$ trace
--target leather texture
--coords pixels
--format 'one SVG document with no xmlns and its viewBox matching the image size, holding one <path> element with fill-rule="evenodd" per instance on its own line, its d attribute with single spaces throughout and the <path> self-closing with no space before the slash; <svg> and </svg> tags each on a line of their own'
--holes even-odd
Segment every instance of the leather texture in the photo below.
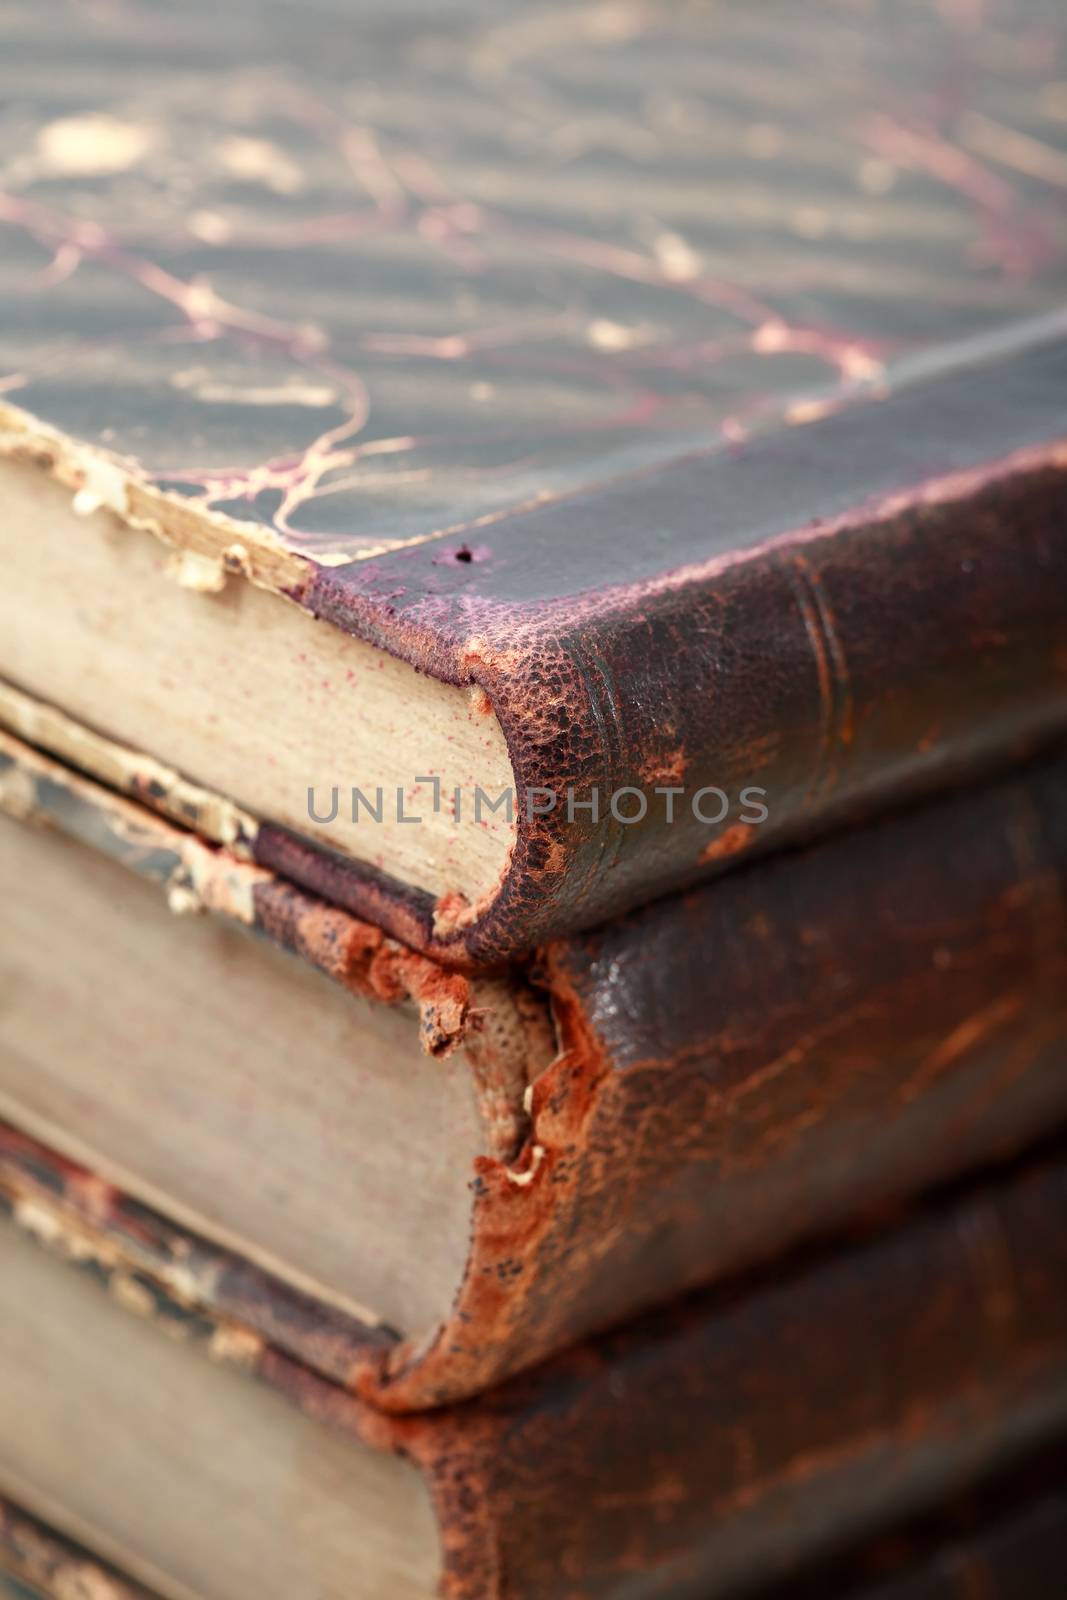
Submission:
<svg viewBox="0 0 1067 1600">
<path fill-rule="evenodd" d="M 309 20 L 288 0 L 93 6 L 13 0 L 0 22 L 0 239 L 0 448 L 29 456 L 83 497 L 296 599 L 314 613 L 440 676 L 484 688 L 506 732 L 517 776 L 520 840 L 500 891 L 457 923 L 438 920 L 431 899 L 265 824 L 261 860 L 408 941 L 457 961 L 498 962 L 712 873 L 743 855 L 1015 758 L 1066 721 L 1064 513 L 1064 121 L 1059 107 L 1067 34 L 1058 0 L 1024 0 L 994 15 L 920 0 L 835 0 L 730 0 L 715 6 L 485 5 L 316 7 Z M 624 825 L 609 814 L 613 792 L 718 785 L 733 801 L 721 824 Z M 604 821 L 564 818 L 566 788 L 601 790 Z M 767 824 L 741 821 L 741 787 L 766 788 Z M 527 794 L 544 785 L 561 797 L 554 814 L 527 820 Z"/>
<path fill-rule="evenodd" d="M 451 1315 L 430 1341 L 380 1335 L 323 1312 L 246 1264 L 204 1245 L 203 1296 L 386 1409 L 411 1410 L 477 1392 L 581 1338 L 701 1284 L 726 1280 L 811 1238 L 852 1230 L 924 1189 L 1043 1136 L 1067 1118 L 1067 757 L 1057 754 L 987 786 L 961 791 L 730 873 L 714 884 L 645 908 L 594 934 L 547 946 L 527 975 L 523 1010 L 534 1016 L 533 994 L 548 997 L 560 1046 L 554 1060 L 529 1066 L 519 1149 L 476 1161 L 470 1255 Z M 279 882 L 43 758 L 8 741 L 0 749 L 0 775 L 27 810 L 181 890 L 189 873 L 216 914 L 243 917 L 356 991 L 380 1001 L 410 998 L 422 1004 L 425 1047 L 440 1050 L 460 1044 L 485 998 L 463 978 Z M 144 1219 L 130 1218 L 128 1231 L 145 1239 Z M 167 1261 L 166 1238 L 149 1255 Z M 88 1183 L 98 1206 L 105 1186 Z"/>
<path fill-rule="evenodd" d="M 973 1595 L 985 1600 L 1060 1600 L 1067 1563 L 1067 1452 L 1062 1442 L 906 1525 L 869 1541 L 863 1548 L 760 1596 L 760 1600 L 925 1600 L 964 1600 Z"/>
<path fill-rule="evenodd" d="M 526 1185 L 487 1163 L 481 1174 L 469 1271 L 445 1335 L 413 1368 L 395 1367 L 396 1399 L 421 1404 L 437 1396 L 435 1366 L 448 1389 L 481 1387 L 510 1365 L 524 1363 L 693 1284 L 724 1278 L 813 1234 L 826 1233 L 1061 1124 L 1067 1111 L 1067 767 L 1060 757 L 986 788 L 963 792 L 728 875 L 699 891 L 660 902 L 586 937 L 547 947 L 542 970 L 561 1032 L 562 1055 L 533 1083 Z"/>
<path fill-rule="evenodd" d="M 422 545 L 319 574 L 304 599 L 318 615 L 403 655 L 427 672 L 484 688 L 502 725 L 517 777 L 518 837 L 504 882 L 471 923 L 435 943 L 487 962 L 605 919 L 762 852 L 1031 754 L 1067 723 L 1067 550 L 1059 533 L 1067 500 L 1067 341 L 1058 339 L 958 371 L 732 454 L 697 456 L 636 479 L 497 522 L 484 536 L 485 560 L 446 567 Z M 426 945 L 435 932 L 432 904 L 383 906 L 379 884 L 365 894 L 353 869 L 264 825 L 256 856 L 352 908 L 404 928 L 407 937 Z M 616 809 L 630 818 L 647 802 L 642 822 L 619 821 L 607 803 L 629 789 Z M 747 791 L 762 796 L 766 819 L 752 822 Z M 559 798 L 549 815 L 535 814 L 545 790 Z M 668 825 L 664 788 L 681 792 Z M 600 820 L 578 807 L 597 791 Z M 693 803 L 704 786 L 715 786 L 730 804 L 713 797 Z"/>
<path fill-rule="evenodd" d="M 1058 1445 L 1014 1470 L 928 1511 L 926 1515 L 810 1572 L 760 1593 L 759 1600 L 925 1600 L 958 1600 L 972 1592 L 987 1600 L 1061 1600 L 1063 1571 L 1067 1562 L 1067 1474 L 1063 1447 Z M 68 1600 L 92 1582 L 92 1600 L 152 1600 L 148 1593 L 10 1502 L 0 1502 L 0 1575 L 0 1594 L 7 1600 Z M 33 1579 L 32 1591 L 14 1574 Z"/>
<path fill-rule="evenodd" d="M 426 1477 L 441 1527 L 446 1600 L 719 1600 L 789 1576 L 846 1545 L 908 1519 L 1060 1437 L 1067 1422 L 1067 1165 L 1055 1150 L 922 1208 L 898 1227 L 850 1249 L 795 1260 L 789 1270 L 740 1290 L 697 1297 L 581 1348 L 466 1405 L 405 1418 L 383 1416 L 248 1333 L 213 1342 L 216 1358 L 236 1362 L 234 1381 L 266 1380 L 327 1426 L 349 1429 L 368 1445 L 402 1452 Z M 99 1214 L 89 1222 L 64 1210 L 14 1208 L 38 1239 L 104 1286 L 113 1272 L 137 1285 L 136 1307 L 188 1342 L 210 1345 L 218 1324 L 150 1278 Z"/>
</svg>

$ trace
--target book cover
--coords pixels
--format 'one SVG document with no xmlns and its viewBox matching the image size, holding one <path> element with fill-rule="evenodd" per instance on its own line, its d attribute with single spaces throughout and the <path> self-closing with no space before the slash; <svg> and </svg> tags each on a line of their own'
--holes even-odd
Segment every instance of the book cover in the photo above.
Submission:
<svg viewBox="0 0 1067 1600">
<path fill-rule="evenodd" d="M 799 3 L 689 7 L 450 7 L 447 16 L 273 4 L 89 7 L 17 2 L 0 23 L 7 100 L 0 199 L 0 443 L 6 504 L 0 674 L 239 806 L 261 861 L 425 950 L 489 965 L 614 915 L 760 851 L 1032 752 L 1066 721 L 1065 443 L 1063 18 L 1053 0 L 1025 0 L 991 23 L 962 7 Z"/>
<path fill-rule="evenodd" d="M 79 1218 L 60 1203 L 18 1201 L 1 1231 L 3 1316 L 0 1320 L 0 1487 L 31 1512 L 45 1504 L 83 1543 L 166 1593 L 235 1600 L 247 1595 L 449 1596 L 449 1600 L 516 1600 L 551 1595 L 709 1600 L 803 1571 L 804 1564 L 908 1519 L 1060 1438 L 1067 1415 L 1067 1303 L 1062 1292 L 1066 1169 L 1052 1150 L 922 1209 L 898 1228 L 840 1253 L 812 1257 L 742 1291 L 696 1298 L 568 1355 L 475 1401 L 418 1416 L 386 1418 L 294 1363 L 242 1325 L 205 1314 L 146 1273 L 104 1218 Z M 371 1581 L 381 1560 L 362 1497 L 380 1478 L 391 1494 L 375 1513 L 382 1523 L 422 1506 L 409 1537 L 422 1551 L 415 1571 L 408 1543 L 392 1549 L 395 1583 Z M 139 1441 L 162 1429 L 169 1444 L 136 1466 Z M 195 1454 L 205 1426 L 215 1429 L 213 1459 Z M 191 1524 L 200 1494 L 211 1494 L 212 1517 Z M 100 1449 L 120 1428 L 125 1450 Z M 265 1426 L 272 1442 L 265 1461 L 257 1443 Z"/>
<path fill-rule="evenodd" d="M 202 1237 L 197 1269 L 136 1209 L 115 1221 L 156 1264 L 329 1376 L 390 1408 L 407 1409 L 470 1394 L 584 1336 L 699 1284 L 727 1278 L 808 1238 L 846 1230 L 931 1185 L 1044 1135 L 1064 1119 L 1067 975 L 1063 756 L 746 869 L 581 938 L 552 944 L 506 984 L 447 971 L 353 918 L 6 737 L 0 743 L 0 801 L 22 821 L 4 821 L 5 905 L 12 932 L 4 959 L 0 1112 L 22 1132 L 4 1135 L 6 1169 L 21 1182 L 36 1170 L 35 1141 L 61 1145 L 71 1162 L 70 1191 L 107 1207 L 122 1187 Z M 442 1089 L 472 1096 L 482 1135 L 480 1154 L 452 1140 L 450 1117 L 419 1112 Z M 192 965 L 198 941 L 217 925 L 257 931 L 265 940 L 203 969 Z M 427 1280 L 442 1251 L 440 1299 L 383 1303 L 409 1253 Z M 175 911 L 209 908 L 209 918 L 175 917 L 147 891 L 129 915 L 120 896 L 136 873 L 163 887 Z M 310 968 L 331 980 L 283 1013 L 276 996 Z M 93 1077 L 88 1044 L 62 1018 L 92 1015 L 107 1069 Z M 401 1127 L 368 1123 L 370 1099 L 403 1091 Z M 141 1023 L 139 1010 L 179 978 L 174 1019 Z M 374 1022 L 400 1011 L 373 1084 Z M 450 1234 L 436 1231 L 437 1189 L 447 1179 L 456 1204 Z M 58 1003 L 87 953 L 105 952 L 80 990 Z M 44 914 L 19 920 L 47 879 L 56 883 Z M 317 1011 L 338 1007 L 323 1047 L 313 1043 Z M 217 1033 L 189 1042 L 197 1015 L 219 1015 Z M 139 965 L 148 938 L 165 940 L 155 967 Z M 157 1034 L 177 1037 L 177 1053 L 157 1060 Z M 117 915 L 121 939 L 112 955 L 104 934 Z M 127 1000 L 117 1013 L 108 996 L 120 981 Z M 97 899 L 79 898 L 107 866 Z M 317 1212 L 303 1209 L 318 1186 L 326 1191 Z"/>
</svg>

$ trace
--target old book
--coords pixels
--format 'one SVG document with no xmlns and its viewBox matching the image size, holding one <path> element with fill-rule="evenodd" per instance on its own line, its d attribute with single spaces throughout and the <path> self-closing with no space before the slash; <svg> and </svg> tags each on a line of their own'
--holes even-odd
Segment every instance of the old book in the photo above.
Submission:
<svg viewBox="0 0 1067 1600">
<path fill-rule="evenodd" d="M 862 14 L 820 1 L 618 8 L 456 4 L 443 13 L 265 4 L 76 7 L 58 28 L 37 0 L 10 0 L 0 21 L 0 76 L 9 110 L 0 130 L 0 450 L 0 676 L 154 759 L 145 794 L 201 808 L 266 864 L 424 949 L 488 963 L 602 920 L 768 846 L 1018 757 L 1067 721 L 1064 259 L 1063 9 L 1052 0 L 1021 0 L 998 28 L 961 8 L 879 0 Z"/>
<path fill-rule="evenodd" d="M 1067 864 L 1067 764 L 1061 754 L 987 787 L 942 798 L 797 853 L 781 854 L 582 938 L 546 946 L 537 965 L 498 979 L 447 971 L 371 928 L 2 735 L 0 746 L 0 838 L 0 1107 L 9 1159 L 32 1166 L 35 1139 L 137 1199 L 113 1221 L 159 1274 L 378 1404 L 400 1410 L 469 1394 L 583 1336 L 698 1284 L 727 1277 L 811 1235 L 829 1233 L 1058 1125 L 1067 1110 L 1067 940 L 1063 888 Z M 145 1205 L 185 1231 L 144 1223 Z"/>
<path fill-rule="evenodd" d="M 935 1506 L 897 1528 L 881 1531 L 858 1546 L 760 1593 L 759 1600 L 915 1600 L 957 1600 L 971 1592 L 986 1600 L 1062 1600 L 1062 1575 L 1067 1565 L 1067 1466 L 1063 1444 L 1057 1444 Z M 140 1585 L 11 1502 L 0 1501 L 0 1594 L 7 1600 L 67 1600 L 84 1595 L 91 1600 L 159 1600 Z"/>
<path fill-rule="evenodd" d="M 207 1315 L 143 1271 L 84 1187 L 76 1208 L 64 1199 L 65 1175 L 42 1158 L 36 1185 L 11 1196 L 14 1225 L 0 1224 L 0 1492 L 172 1600 L 351 1600 L 388 1595 L 396 1600 L 541 1600 L 545 1597 L 712 1600 L 792 1572 L 827 1549 L 908 1515 L 1059 1435 L 1067 1422 L 1067 1164 L 1052 1154 L 931 1206 L 891 1233 L 736 1292 L 697 1299 L 581 1349 L 466 1405 L 405 1417 L 386 1417 L 300 1367 L 239 1323 Z"/>
</svg>

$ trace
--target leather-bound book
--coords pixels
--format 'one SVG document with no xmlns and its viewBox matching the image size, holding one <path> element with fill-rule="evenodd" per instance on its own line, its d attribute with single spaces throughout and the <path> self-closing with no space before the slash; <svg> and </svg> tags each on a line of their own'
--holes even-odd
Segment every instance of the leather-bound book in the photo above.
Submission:
<svg viewBox="0 0 1067 1600">
<path fill-rule="evenodd" d="M 926 1510 L 899 1528 L 881 1530 L 855 1548 L 759 1592 L 759 1600 L 917 1600 L 957 1600 L 971 1592 L 987 1600 L 1062 1600 L 1062 1574 L 1067 1564 L 1067 1459 L 1061 1442 Z M 85 1595 L 94 1600 L 159 1600 L 145 1589 L 10 1501 L 0 1500 L 0 1594 L 7 1600 L 68 1600 Z"/>
<path fill-rule="evenodd" d="M 1057 1444 L 933 1507 L 900 1528 L 881 1530 L 859 1546 L 759 1593 L 759 1600 L 916 1600 L 958 1600 L 970 1591 L 987 1600 L 1062 1600 L 1062 1574 L 1067 1564 L 1067 1464 L 1063 1444 Z M 12 1502 L 0 1500 L 0 1594 L 7 1600 L 68 1600 L 85 1595 L 92 1600 L 159 1600 L 145 1589 Z"/>
<path fill-rule="evenodd" d="M 281 0 L 71 6 L 9 0 L 0 23 L 0 563 L 0 678 L 144 754 L 145 797 L 203 816 L 265 864 L 422 949 L 484 965 L 603 921 L 760 851 L 1015 760 L 1067 725 L 1067 361 L 1063 7 L 1054 0 L 1020 0 L 992 24 L 978 8 L 909 2 L 676 5 L 312 6 Z"/>
<path fill-rule="evenodd" d="M 381 1600 L 548 1600 L 720 1600 L 796 1574 L 822 1554 L 907 1518 L 1061 1436 L 1067 1421 L 1067 1165 L 1053 1153 L 932 1204 L 895 1229 L 838 1253 L 807 1258 L 765 1282 L 693 1299 L 568 1354 L 469 1403 L 405 1417 L 387 1417 L 301 1367 L 240 1322 L 204 1313 L 187 1295 L 145 1272 L 90 1183 L 72 1197 L 65 1172 L 40 1153 L 34 1179 L 8 1191 L 13 1222 L 0 1224 L 0 1494 L 171 1600 Z"/>
<path fill-rule="evenodd" d="M 1 1142 L 15 1167 L 33 1166 L 33 1139 L 62 1151 L 103 1209 L 113 1184 L 128 1194 L 112 1221 L 149 1267 L 188 1298 L 253 1327 L 267 1340 L 380 1406 L 402 1411 L 469 1395 L 583 1337 L 699 1285 L 724 1280 L 807 1239 L 846 1230 L 931 1185 L 1044 1135 L 1067 1115 L 1067 761 L 1052 755 L 994 783 L 935 799 L 800 850 L 757 861 L 691 893 L 656 903 L 593 934 L 548 944 L 532 964 L 498 975 L 458 973 L 4 735 L 0 740 L 0 951 L 0 1114 L 12 1127 Z"/>
</svg>

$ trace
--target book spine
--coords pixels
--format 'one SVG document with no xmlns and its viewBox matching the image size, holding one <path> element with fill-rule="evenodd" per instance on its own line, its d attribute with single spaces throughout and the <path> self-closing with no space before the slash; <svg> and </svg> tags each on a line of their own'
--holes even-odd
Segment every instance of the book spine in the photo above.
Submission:
<svg viewBox="0 0 1067 1600">
<path fill-rule="evenodd" d="M 199 1311 L 173 1288 L 134 1268 L 105 1214 L 71 1232 L 62 1220 L 15 1208 L 15 1220 L 134 1315 L 149 1317 L 243 1381 L 266 1382 L 316 1421 L 408 1458 L 423 1473 L 438 1518 L 444 1567 L 442 1600 L 538 1600 L 565 1592 L 573 1600 L 719 1600 L 800 1574 L 882 1530 L 892 1530 L 1064 1438 L 1067 1427 L 1067 1155 L 1061 1145 L 920 1208 L 901 1225 L 849 1248 L 797 1257 L 785 1271 L 685 1300 L 459 1405 L 402 1417 L 377 1412 L 241 1325 Z"/>
<path fill-rule="evenodd" d="M 1040 1483 L 1026 1500 L 1006 1499 L 1003 1492 L 972 1497 L 937 1510 L 918 1524 L 881 1536 L 805 1578 L 775 1587 L 760 1600 L 824 1600 L 831 1594 L 842 1600 L 958 1600 L 972 1592 L 985 1600 L 1062 1600 L 1062 1574 L 1067 1564 L 1067 1483 Z M 84 1595 L 95 1600 L 155 1600 L 155 1596 L 10 1502 L 0 1500 L 0 1594 L 7 1600 L 67 1600 Z"/>
<path fill-rule="evenodd" d="M 1049 336 L 989 362 L 967 362 L 806 427 L 758 439 L 732 456 L 715 451 L 513 516 L 486 529 L 477 561 L 449 562 L 437 543 L 318 574 L 302 602 L 319 615 L 444 679 L 481 687 L 498 715 L 515 771 L 518 840 L 499 892 L 448 922 L 428 902 L 421 936 L 490 962 L 584 928 L 762 852 L 907 797 L 946 787 L 1018 759 L 1067 726 L 1067 550 L 1059 533 L 1067 500 L 1067 448 L 1061 395 L 1067 376 L 1067 339 Z M 256 854 L 360 912 L 389 916 L 382 886 L 265 826 Z M 393 912 L 411 932 L 411 896 L 398 896 Z"/>
<path fill-rule="evenodd" d="M 435 540 L 318 573 L 297 598 L 315 615 L 441 679 L 476 690 L 482 710 L 494 710 L 509 748 L 515 783 L 486 799 L 513 807 L 518 837 L 500 883 L 476 906 L 454 891 L 439 898 L 252 814 L 139 751 L 124 748 L 9 685 L 0 685 L 0 722 L 214 840 L 239 847 L 264 866 L 450 966 L 492 967 L 784 844 L 801 842 L 897 802 L 984 777 L 1038 751 L 1067 727 L 1067 552 L 1058 532 L 1067 502 L 1067 444 L 1061 396 L 1067 383 L 1067 322 L 1059 315 L 1010 330 L 997 359 L 966 360 L 803 428 L 758 438 L 737 453 L 707 452 L 494 522 L 477 560 L 459 561 Z"/>
<path fill-rule="evenodd" d="M 833 1235 L 1041 1135 L 1067 1117 L 1067 756 L 1056 755 L 985 788 L 962 791 L 726 876 L 717 884 L 655 904 L 592 935 L 549 946 L 530 975 L 549 995 L 560 1045 L 557 1052 L 536 997 L 516 985 L 506 1006 L 481 977 L 469 997 L 519 1021 L 501 1044 L 492 1025 L 465 1040 L 496 1150 L 474 1163 L 471 1251 L 451 1314 L 431 1338 L 414 1342 L 322 1315 L 265 1275 L 201 1246 L 217 1306 L 384 1408 L 399 1411 L 454 1402 L 677 1293 L 748 1270 L 807 1238 Z M 447 1019 L 445 1000 L 468 984 L 365 927 L 260 873 L 249 901 L 258 928 L 329 969 L 352 946 L 347 981 L 382 999 L 381 975 L 417 971 L 430 1018 Z M 11 759 L 12 791 L 68 829 L 181 888 L 191 838 L 38 757 Z M 0 1167 L 22 1185 L 42 1166 L 0 1136 Z M 84 1185 L 76 1174 L 59 1184 L 75 1205 Z"/>
<path fill-rule="evenodd" d="M 587 937 L 549 947 L 543 962 L 564 1049 L 529 1092 L 531 1131 L 519 1171 L 483 1162 L 476 1191 L 472 1251 L 464 1286 L 439 1342 L 412 1360 L 404 1347 L 392 1351 L 379 1403 L 416 1406 L 474 1390 L 577 1339 L 698 1284 L 729 1278 L 807 1238 L 838 1232 L 997 1155 L 1017 1150 L 1067 1118 L 1067 758 L 1057 756 L 1005 781 L 940 799 L 797 853 L 753 865 L 695 893 L 659 903 Z"/>
<path fill-rule="evenodd" d="M 448 1560 L 450 1600 L 534 1600 L 560 1592 L 581 1600 L 651 1600 L 655 1596 L 713 1600 L 797 1577 L 807 1564 L 911 1518 L 1065 1435 L 1067 1418 L 1067 1168 L 1060 1156 L 964 1192 L 865 1246 L 802 1261 L 742 1293 L 709 1295 L 570 1354 L 537 1373 L 435 1419 L 403 1418 L 402 1446 L 421 1461 L 436 1492 Z"/>
</svg>

